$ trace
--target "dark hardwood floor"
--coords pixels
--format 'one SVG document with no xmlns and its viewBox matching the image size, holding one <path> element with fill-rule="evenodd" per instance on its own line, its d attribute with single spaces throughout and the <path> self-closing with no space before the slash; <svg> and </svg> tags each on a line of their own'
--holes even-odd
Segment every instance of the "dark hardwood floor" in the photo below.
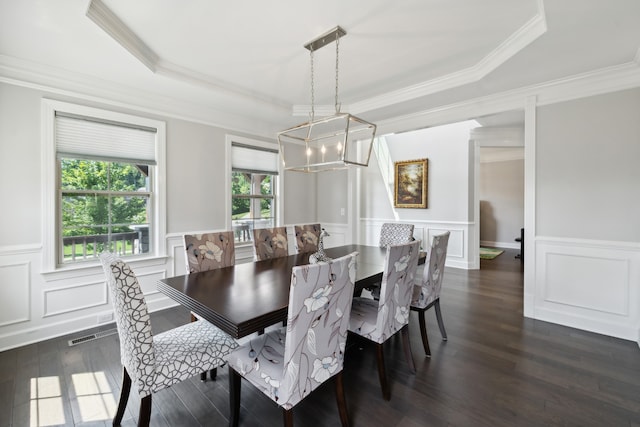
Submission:
<svg viewBox="0 0 640 427">
<path fill-rule="evenodd" d="M 344 372 L 347 402 L 353 426 L 640 426 L 640 351 L 636 343 L 524 318 L 522 314 L 522 270 L 513 250 L 508 250 L 494 260 L 482 262 L 480 271 L 446 269 L 441 303 L 449 341 L 442 342 L 433 310 L 426 312 L 432 358 L 424 358 L 415 312 L 411 314 L 411 337 L 417 375 L 410 374 L 403 355 L 401 337 L 387 342 L 385 352 L 392 396 L 390 403 L 382 399 L 377 374 L 374 348 L 366 342 L 350 336 Z M 120 387 L 121 373 L 118 341 L 115 335 L 69 347 L 66 342 L 82 333 L 34 344 L 0 353 L 0 426 L 72 425 L 93 426 L 110 426 Z M 222 368 L 216 381 L 201 382 L 197 377 L 154 395 L 151 425 L 156 426 L 212 426 L 228 424 L 228 372 Z M 333 386 L 329 381 L 294 409 L 295 424 L 299 426 L 338 426 L 339 420 Z M 241 426 L 282 426 L 281 410 L 253 387 L 242 382 Z M 181 307 L 152 314 L 153 330 L 159 332 L 189 321 L 189 313 Z M 135 425 L 140 401 L 136 392 L 132 391 L 123 425 Z"/>
</svg>

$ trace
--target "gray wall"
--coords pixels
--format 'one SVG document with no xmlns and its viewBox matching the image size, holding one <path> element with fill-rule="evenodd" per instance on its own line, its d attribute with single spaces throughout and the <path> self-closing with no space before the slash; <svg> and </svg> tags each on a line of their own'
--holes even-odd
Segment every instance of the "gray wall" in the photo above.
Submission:
<svg viewBox="0 0 640 427">
<path fill-rule="evenodd" d="M 496 161 L 484 162 L 480 164 L 479 185 L 480 211 L 480 241 L 489 242 L 497 246 L 512 247 L 518 246 L 513 240 L 520 235 L 520 230 L 524 225 L 524 160 L 512 160 L 510 161 Z"/>
<path fill-rule="evenodd" d="M 640 179 L 640 89 L 634 89 L 541 107 L 537 111 L 536 176 L 536 235 L 547 236 L 633 242 L 640 242 L 640 193 L 638 186 Z"/>
<path fill-rule="evenodd" d="M 225 137 L 227 133 L 251 138 L 252 136 L 215 127 L 80 100 L 22 87 L 0 83 L 0 200 L 11 202 L 3 206 L 0 224 L 0 246 L 12 246 L 30 244 L 42 244 L 41 143 L 40 125 L 41 119 L 41 99 L 44 97 L 138 115 L 166 121 L 167 125 L 167 183 L 167 233 L 225 228 Z M 283 223 L 299 223 L 316 221 L 316 188 L 314 175 L 285 173 Z M 261 140 L 265 138 L 252 137 Z"/>
</svg>

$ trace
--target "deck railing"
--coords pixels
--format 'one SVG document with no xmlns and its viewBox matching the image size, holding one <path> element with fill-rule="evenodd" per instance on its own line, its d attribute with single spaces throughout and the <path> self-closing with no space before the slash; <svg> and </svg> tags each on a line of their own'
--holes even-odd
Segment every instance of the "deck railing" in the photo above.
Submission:
<svg viewBox="0 0 640 427">
<path fill-rule="evenodd" d="M 120 233 L 93 235 L 73 236 L 63 237 L 63 249 L 65 249 L 65 255 L 68 251 L 67 248 L 70 247 L 70 254 L 64 256 L 65 261 L 71 261 L 97 258 L 99 254 L 102 250 L 107 249 L 119 255 L 136 254 L 146 252 L 144 245 L 145 230 Z"/>
</svg>

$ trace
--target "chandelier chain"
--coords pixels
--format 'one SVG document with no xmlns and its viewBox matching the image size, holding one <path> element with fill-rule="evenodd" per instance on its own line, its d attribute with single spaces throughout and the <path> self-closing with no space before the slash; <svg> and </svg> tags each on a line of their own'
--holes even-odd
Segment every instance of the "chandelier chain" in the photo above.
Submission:
<svg viewBox="0 0 640 427">
<path fill-rule="evenodd" d="M 314 54 L 313 47 L 312 47 L 308 50 L 310 50 L 310 58 L 311 80 L 311 120 L 312 122 L 315 118 L 315 111 L 314 106 L 315 102 L 314 89 Z"/>
<path fill-rule="evenodd" d="M 340 112 L 340 108 L 338 100 L 338 93 L 339 71 L 339 37 L 337 33 L 336 34 L 336 68 L 335 73 L 336 71 L 335 92 L 335 108 L 336 114 Z"/>
</svg>

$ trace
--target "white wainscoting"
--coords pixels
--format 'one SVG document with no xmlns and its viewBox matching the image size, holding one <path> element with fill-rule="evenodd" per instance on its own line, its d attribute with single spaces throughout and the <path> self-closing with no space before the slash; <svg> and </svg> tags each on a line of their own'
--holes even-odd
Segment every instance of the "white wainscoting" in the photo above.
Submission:
<svg viewBox="0 0 640 427">
<path fill-rule="evenodd" d="M 102 268 L 96 262 L 91 266 L 54 272 L 42 272 L 42 244 L 0 247 L 0 351 L 59 336 L 78 332 L 102 324 L 112 311 Z M 158 292 L 156 284 L 158 280 L 172 274 L 170 257 L 131 261 L 145 294 L 150 312 L 176 305 L 174 301 Z"/>
<path fill-rule="evenodd" d="M 471 232 L 474 225 L 472 223 L 454 222 L 418 221 L 397 221 L 386 219 L 379 219 L 366 218 L 361 219 L 360 230 L 360 243 L 368 245 L 378 245 L 382 224 L 386 222 L 407 223 L 414 224 L 414 237 L 422 242 L 422 248 L 429 246 L 433 236 L 449 231 L 450 235 L 447 253 L 446 266 L 457 268 L 468 269 L 476 268 L 473 259 L 477 254 L 477 250 L 473 250 L 469 240 L 473 234 Z"/>
<path fill-rule="evenodd" d="M 640 245 L 621 242 L 609 242 L 574 239 L 538 237 L 535 241 L 536 270 L 535 281 L 534 318 L 638 342 L 640 335 Z"/>
</svg>

